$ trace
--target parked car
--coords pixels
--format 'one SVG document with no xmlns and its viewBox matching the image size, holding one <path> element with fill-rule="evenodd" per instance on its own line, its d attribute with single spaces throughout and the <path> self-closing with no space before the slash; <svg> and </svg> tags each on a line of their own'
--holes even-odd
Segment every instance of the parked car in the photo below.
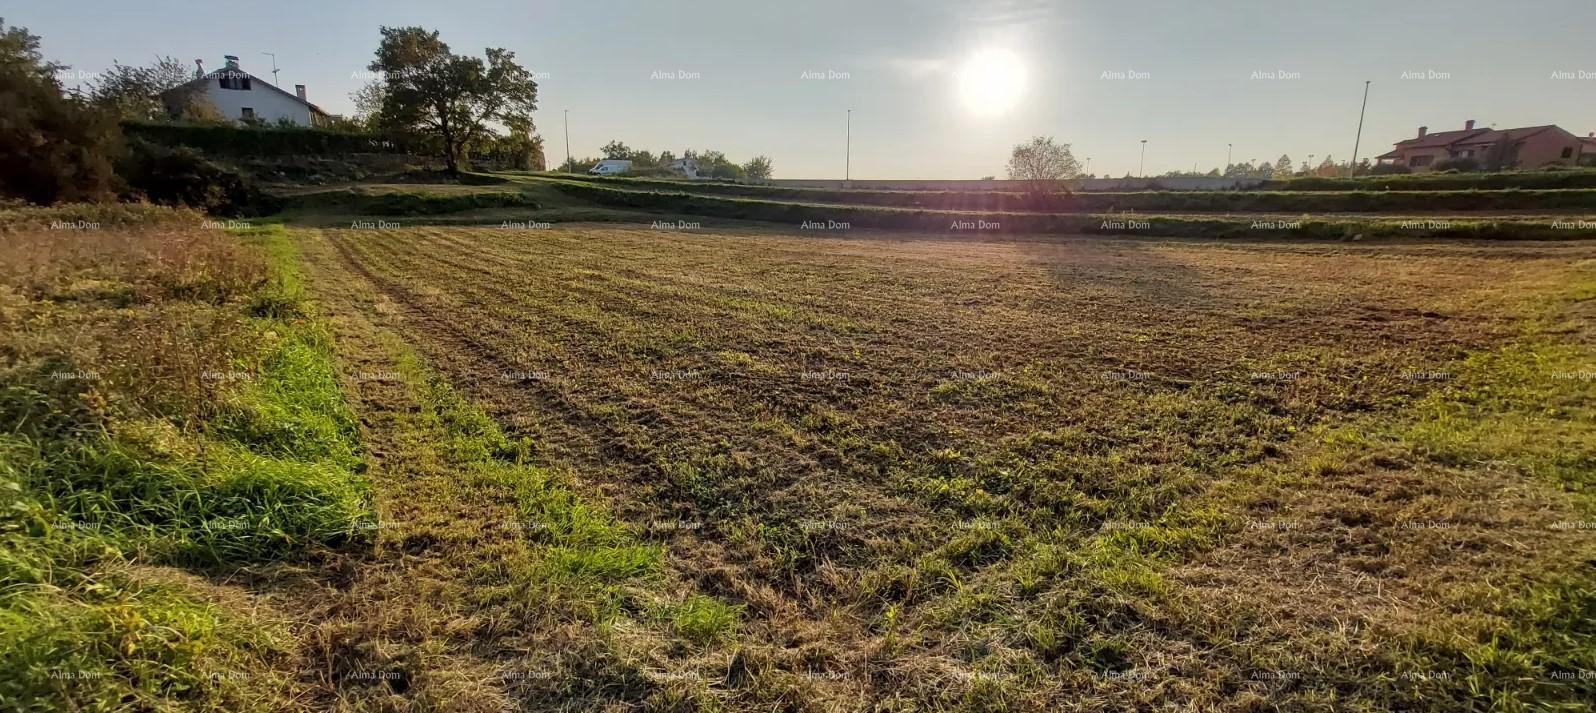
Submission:
<svg viewBox="0 0 1596 713">
<path fill-rule="evenodd" d="M 612 159 L 606 159 L 598 162 L 587 172 L 591 175 L 614 175 L 624 173 L 630 170 L 632 164 L 632 160 Z"/>
</svg>

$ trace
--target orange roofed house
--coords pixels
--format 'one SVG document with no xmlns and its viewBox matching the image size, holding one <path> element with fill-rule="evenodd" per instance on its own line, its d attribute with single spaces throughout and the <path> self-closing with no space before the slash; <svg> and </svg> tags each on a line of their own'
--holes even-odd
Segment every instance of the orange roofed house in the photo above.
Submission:
<svg viewBox="0 0 1596 713">
<path fill-rule="evenodd" d="M 1396 164 L 1406 166 L 1415 171 L 1433 170 L 1439 162 L 1468 159 L 1487 169 L 1532 169 L 1552 165 L 1576 166 L 1596 164 L 1596 132 L 1583 138 L 1554 125 L 1507 129 L 1475 128 L 1475 121 L 1469 119 L 1462 130 L 1428 133 L 1428 127 L 1419 127 L 1417 137 L 1396 143 L 1393 150 L 1376 158 L 1380 164 Z"/>
</svg>

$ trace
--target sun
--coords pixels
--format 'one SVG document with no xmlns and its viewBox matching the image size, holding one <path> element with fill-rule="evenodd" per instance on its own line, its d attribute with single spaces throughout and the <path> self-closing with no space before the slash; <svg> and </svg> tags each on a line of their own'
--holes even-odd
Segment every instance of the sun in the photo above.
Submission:
<svg viewBox="0 0 1596 713">
<path fill-rule="evenodd" d="M 962 64 L 957 73 L 958 90 L 960 98 L 967 110 L 974 114 L 987 117 L 1002 115 L 1014 107 L 1024 92 L 1026 80 L 1025 65 L 1018 55 L 1006 49 L 996 48 L 982 50 L 972 55 Z"/>
</svg>

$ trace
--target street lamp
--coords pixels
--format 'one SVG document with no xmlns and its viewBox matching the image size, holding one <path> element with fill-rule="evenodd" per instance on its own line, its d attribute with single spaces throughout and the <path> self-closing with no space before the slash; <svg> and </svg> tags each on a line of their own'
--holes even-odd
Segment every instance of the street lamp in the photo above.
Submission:
<svg viewBox="0 0 1596 713">
<path fill-rule="evenodd" d="M 575 168 L 571 164 L 572 161 L 569 144 L 569 109 L 564 109 L 564 131 L 567 159 L 566 165 L 568 169 Z"/>
<path fill-rule="evenodd" d="M 1354 176 L 1356 171 L 1358 150 L 1361 143 L 1361 131 L 1363 124 L 1367 103 L 1370 81 L 1366 80 L 1357 132 L 1354 149 L 1351 160 L 1349 163 L 1349 177 Z"/>
<path fill-rule="evenodd" d="M 1227 143 L 1227 158 L 1225 170 L 1228 172 L 1232 164 L 1233 148 L 1233 143 Z"/>
<path fill-rule="evenodd" d="M 847 109 L 845 147 L 845 183 L 851 180 L 851 109 Z"/>
<path fill-rule="evenodd" d="M 1147 141 L 1148 140 L 1144 139 L 1140 141 L 1141 145 L 1141 158 L 1139 166 L 1139 177 L 1145 177 L 1145 153 Z"/>
<path fill-rule="evenodd" d="M 1086 160 L 1085 172 L 1088 176 L 1092 175 L 1090 171 L 1090 166 L 1092 159 L 1091 157 L 1087 157 Z"/>
</svg>

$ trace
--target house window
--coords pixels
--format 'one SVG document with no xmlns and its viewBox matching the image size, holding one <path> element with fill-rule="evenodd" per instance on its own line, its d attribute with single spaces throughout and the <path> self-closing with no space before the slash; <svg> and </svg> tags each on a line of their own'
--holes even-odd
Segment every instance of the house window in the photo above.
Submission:
<svg viewBox="0 0 1596 713">
<path fill-rule="evenodd" d="M 1561 153 L 1561 158 L 1567 159 L 1572 157 L 1573 148 L 1569 147 L 1565 147 Z"/>
<path fill-rule="evenodd" d="M 1409 166 L 1416 167 L 1428 166 L 1431 162 L 1433 157 L 1429 155 L 1420 155 L 1418 156 L 1413 156 L 1409 158 Z"/>
<path fill-rule="evenodd" d="M 243 120 L 251 120 L 255 119 L 255 112 L 253 108 L 249 107 L 243 107 L 241 111 Z"/>
</svg>

